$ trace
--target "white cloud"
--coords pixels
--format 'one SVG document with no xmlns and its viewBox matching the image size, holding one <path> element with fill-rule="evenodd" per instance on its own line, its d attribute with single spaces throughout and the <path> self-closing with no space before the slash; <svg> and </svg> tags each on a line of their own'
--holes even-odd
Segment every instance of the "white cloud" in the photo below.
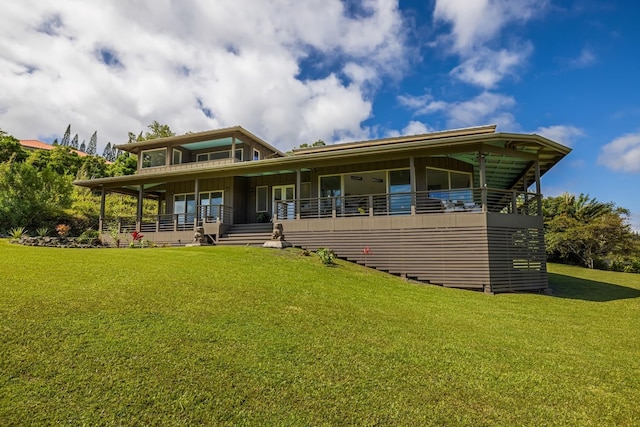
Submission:
<svg viewBox="0 0 640 427">
<path fill-rule="evenodd" d="M 623 135 L 602 147 L 601 153 L 598 159 L 598 163 L 603 165 L 615 171 L 634 173 L 640 173 L 640 132 Z"/>
<path fill-rule="evenodd" d="M 505 27 L 511 24 L 525 22 L 540 14 L 547 6 L 548 1 L 526 0 L 515 1 L 505 0 L 436 0 L 433 20 L 450 25 L 451 29 L 449 34 L 439 39 L 437 44 L 445 46 L 451 54 L 459 56 L 462 63 L 451 71 L 451 75 L 465 82 L 487 89 L 493 88 L 505 77 L 514 75 L 517 68 L 522 66 L 533 50 L 530 43 L 519 43 L 514 35 L 500 36 Z M 510 47 L 498 48 L 494 47 L 504 42 Z"/>
<path fill-rule="evenodd" d="M 128 131 L 139 132 L 154 120 L 168 124 L 178 133 L 241 125 L 283 149 L 319 139 L 330 140 L 367 137 L 369 130 L 361 125 L 371 114 L 371 93 L 382 79 L 396 77 L 405 68 L 403 20 L 394 0 L 364 0 L 357 14 L 348 12 L 340 0 L 316 0 L 293 2 L 286 0 L 221 2 L 214 7 L 205 0 L 181 2 L 79 2 L 64 0 L 48 4 L 27 0 L 3 5 L 4 23 L 0 30 L 0 127 L 19 138 L 47 138 L 61 135 L 68 123 L 86 140 L 97 128 L 101 147 L 108 142 L 124 143 Z"/>
<path fill-rule="evenodd" d="M 575 58 L 573 58 L 568 61 L 570 67 L 575 68 L 585 68 L 592 65 L 596 63 L 597 59 L 596 55 L 589 49 L 585 47 L 582 50 L 579 56 Z"/>
<path fill-rule="evenodd" d="M 583 136 L 584 132 L 580 129 L 574 126 L 568 125 L 552 125 L 554 126 L 540 127 L 533 132 L 551 140 L 567 146 L 572 146 L 575 138 Z"/>
<path fill-rule="evenodd" d="M 512 115 L 504 110 L 515 106 L 515 99 L 509 96 L 488 92 L 484 92 L 472 99 L 465 101 L 451 104 L 448 110 L 449 122 L 449 127 L 466 127 L 491 123 L 498 124 L 502 130 L 510 130 L 514 125 L 514 120 Z"/>
<path fill-rule="evenodd" d="M 515 131 L 519 128 L 513 116 L 508 110 L 516 105 L 515 98 L 505 95 L 486 91 L 469 100 L 457 102 L 448 102 L 436 100 L 429 94 L 414 97 L 405 95 L 397 98 L 400 104 L 413 111 L 413 115 L 426 115 L 440 111 L 447 119 L 447 127 L 453 128 L 468 127 L 489 124 L 496 124 L 503 131 Z"/>
<path fill-rule="evenodd" d="M 462 81 L 488 89 L 493 88 L 507 76 L 514 75 L 516 70 L 522 65 L 532 50 L 531 44 L 524 44 L 521 49 L 512 51 L 501 49 L 497 51 L 485 48 L 481 49 L 451 71 L 451 75 Z"/>
</svg>

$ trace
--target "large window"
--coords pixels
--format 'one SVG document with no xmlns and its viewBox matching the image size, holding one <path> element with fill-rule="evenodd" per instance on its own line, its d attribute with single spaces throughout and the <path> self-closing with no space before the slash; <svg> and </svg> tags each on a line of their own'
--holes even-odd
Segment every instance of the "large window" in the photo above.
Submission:
<svg viewBox="0 0 640 427">
<path fill-rule="evenodd" d="M 218 151 L 198 154 L 196 160 L 198 162 L 217 160 L 229 159 L 231 151 L 229 150 L 225 150 L 223 151 Z M 242 161 L 243 159 L 243 149 L 236 149 L 235 154 L 235 159 Z"/>
<path fill-rule="evenodd" d="M 161 149 L 147 150 L 142 151 L 141 158 L 142 156 L 141 167 L 144 168 L 163 166 L 167 165 L 166 164 L 166 148 Z"/>
<path fill-rule="evenodd" d="M 429 191 L 429 196 L 446 200 L 458 200 L 467 202 L 471 202 L 473 198 L 470 188 L 472 187 L 472 174 L 469 172 L 465 172 L 431 168 L 427 168 L 427 187 Z"/>
<path fill-rule="evenodd" d="M 179 224 L 188 224 L 193 223 L 195 217 L 196 207 L 195 194 L 178 194 L 174 196 L 174 206 L 173 213 L 178 215 L 177 219 Z"/>
<path fill-rule="evenodd" d="M 389 192 L 390 211 L 393 213 L 411 213 L 411 200 L 412 202 L 411 188 L 410 173 L 409 169 L 403 169 L 401 170 L 391 170 L 388 172 L 389 180 L 388 192 Z"/>
<path fill-rule="evenodd" d="M 219 213 L 219 206 L 224 204 L 224 194 L 222 190 L 217 191 L 203 192 L 200 193 L 201 217 L 205 218 L 210 217 L 222 217 L 223 211 L 221 209 Z"/>
</svg>

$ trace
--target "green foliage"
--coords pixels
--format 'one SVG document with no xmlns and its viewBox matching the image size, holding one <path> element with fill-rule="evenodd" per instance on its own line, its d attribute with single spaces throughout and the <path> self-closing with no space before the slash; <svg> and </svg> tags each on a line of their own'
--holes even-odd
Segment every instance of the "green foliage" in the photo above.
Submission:
<svg viewBox="0 0 640 427">
<path fill-rule="evenodd" d="M 135 173 L 137 169 L 137 156 L 124 152 L 119 155 L 107 168 L 107 172 L 108 176 L 116 176 L 131 175 Z"/>
<path fill-rule="evenodd" d="M 107 165 L 106 160 L 101 157 L 93 155 L 88 155 L 81 158 L 81 165 L 78 171 L 77 176 L 78 179 L 89 179 L 100 178 L 109 176 L 108 168 L 112 165 Z"/>
<path fill-rule="evenodd" d="M 21 162 L 25 161 L 28 155 L 26 151 L 22 147 L 19 140 L 8 134 L 1 129 L 0 130 L 0 163 L 10 161 Z"/>
<path fill-rule="evenodd" d="M 95 131 L 92 135 L 90 139 L 89 143 L 86 149 L 86 153 L 90 155 L 96 155 L 97 153 L 97 131 Z"/>
<path fill-rule="evenodd" d="M 45 237 L 49 235 L 49 228 L 47 227 L 40 227 L 36 229 L 36 234 L 41 237 Z"/>
<path fill-rule="evenodd" d="M 543 202 L 543 213 L 545 220 L 545 235 L 547 247 L 547 254 L 550 260 L 566 263 L 573 263 L 593 268 L 598 264 L 598 260 L 612 256 L 628 253 L 633 249 L 633 238 L 628 221 L 629 210 L 622 208 L 616 207 L 614 203 L 603 203 L 582 193 L 579 197 L 566 193 L 561 196 L 553 198 L 546 198 Z"/>
<path fill-rule="evenodd" d="M 13 239 L 19 239 L 26 235 L 26 231 L 25 227 L 14 227 L 16 228 L 12 228 L 9 232 L 9 236 Z"/>
<path fill-rule="evenodd" d="M 28 163 L 0 163 L 0 229 L 7 229 L 19 226 L 34 227 L 45 226 L 63 212 L 64 209 L 71 206 L 72 185 L 70 176 L 60 175 L 48 168 L 40 170 Z"/>
<path fill-rule="evenodd" d="M 71 125 L 69 124 L 68 124 L 60 144 L 62 146 L 69 146 L 70 144 Z"/>
<path fill-rule="evenodd" d="M 316 253 L 320 258 L 322 262 L 325 266 L 330 266 L 335 265 L 335 253 L 333 250 L 325 248 L 321 248 L 316 251 Z"/>
<path fill-rule="evenodd" d="M 98 231 L 91 228 L 87 228 L 83 233 L 78 236 L 77 241 L 81 243 L 83 243 L 90 244 L 99 242 L 100 233 Z"/>
<path fill-rule="evenodd" d="M 50 150 L 35 150 L 31 152 L 26 162 L 32 165 L 39 170 L 49 169 L 54 172 L 60 175 L 68 175 L 75 177 L 83 163 L 83 159 L 78 154 L 74 152 L 67 146 L 57 146 Z"/>
</svg>

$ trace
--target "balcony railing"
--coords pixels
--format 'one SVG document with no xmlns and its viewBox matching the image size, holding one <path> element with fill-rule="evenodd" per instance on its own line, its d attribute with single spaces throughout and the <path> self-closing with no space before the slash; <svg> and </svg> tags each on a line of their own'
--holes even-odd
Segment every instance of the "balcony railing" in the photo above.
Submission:
<svg viewBox="0 0 640 427">
<path fill-rule="evenodd" d="M 541 195 L 522 191 L 472 188 L 464 189 L 412 192 L 404 192 L 311 198 L 277 201 L 274 212 L 274 220 L 312 219 L 323 218 L 338 218 L 364 216 L 405 215 L 463 212 L 473 213 L 488 212 L 534 216 L 541 216 Z"/>
<path fill-rule="evenodd" d="M 223 205 L 198 205 L 193 213 L 164 214 L 160 215 L 144 216 L 139 220 L 135 217 L 124 217 L 112 219 L 105 219 L 101 221 L 101 231 L 106 233 L 116 229 L 120 233 L 130 233 L 134 231 L 147 232 L 165 232 L 190 231 L 202 226 L 207 223 L 233 224 L 233 211 L 232 207 Z"/>
</svg>

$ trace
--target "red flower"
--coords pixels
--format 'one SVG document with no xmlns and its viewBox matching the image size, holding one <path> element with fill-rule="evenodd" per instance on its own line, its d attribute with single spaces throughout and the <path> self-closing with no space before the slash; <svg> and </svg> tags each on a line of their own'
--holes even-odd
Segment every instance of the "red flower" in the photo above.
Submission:
<svg viewBox="0 0 640 427">
<path fill-rule="evenodd" d="M 362 251 L 363 256 L 364 255 L 368 255 L 372 254 L 372 253 L 369 247 L 365 247 Z"/>
<path fill-rule="evenodd" d="M 144 236 L 144 235 L 137 231 L 133 231 L 131 234 L 133 239 L 133 241 L 137 241 L 141 240 Z"/>
</svg>

